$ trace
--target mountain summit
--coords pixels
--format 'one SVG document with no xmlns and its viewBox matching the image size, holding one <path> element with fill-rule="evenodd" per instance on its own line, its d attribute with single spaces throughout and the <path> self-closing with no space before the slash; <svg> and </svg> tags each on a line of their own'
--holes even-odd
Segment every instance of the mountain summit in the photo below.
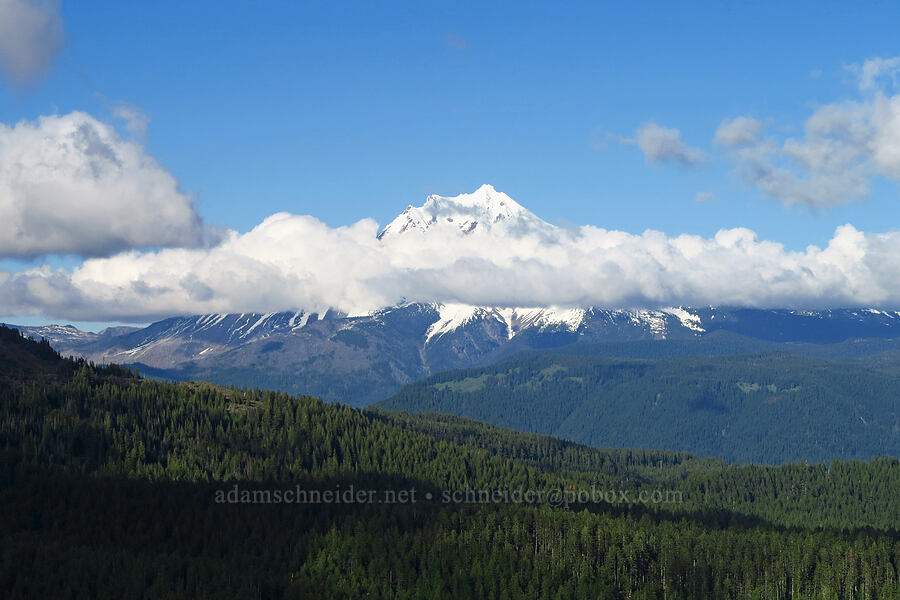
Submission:
<svg viewBox="0 0 900 600">
<path fill-rule="evenodd" d="M 517 236 L 532 233 L 548 233 L 554 230 L 554 226 L 544 221 L 518 203 L 505 193 L 499 192 L 491 185 L 485 184 L 473 192 L 450 197 L 435 195 L 429 195 L 423 205 L 418 207 L 410 205 L 378 234 L 378 239 L 388 239 L 411 232 L 424 232 L 436 229 L 454 230 L 464 235 L 488 233 Z"/>
</svg>

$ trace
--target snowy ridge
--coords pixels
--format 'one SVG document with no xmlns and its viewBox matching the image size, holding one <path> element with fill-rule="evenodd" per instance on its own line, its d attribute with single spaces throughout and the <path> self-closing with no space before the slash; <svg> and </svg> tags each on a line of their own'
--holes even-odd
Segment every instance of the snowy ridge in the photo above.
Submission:
<svg viewBox="0 0 900 600">
<path fill-rule="evenodd" d="M 181 339 L 208 342 L 224 347 L 244 343 L 278 334 L 294 332 L 308 325 L 311 320 L 323 320 L 327 313 L 309 313 L 302 311 L 296 312 L 244 313 L 217 313 L 184 317 L 178 317 L 158 322 L 130 336 L 130 355 L 141 352 L 172 339 Z"/>
<path fill-rule="evenodd" d="M 24 335 L 32 338 L 36 340 L 46 339 L 52 342 L 71 344 L 86 343 L 98 339 L 103 332 L 97 333 L 82 331 L 71 325 L 58 325 L 54 324 L 39 326 L 21 326 L 2 324 L 9 327 L 17 329 Z"/>
<path fill-rule="evenodd" d="M 425 343 L 429 342 L 468 324 L 480 320 L 492 320 L 502 323 L 510 340 L 523 330 L 533 328 L 544 330 L 550 327 L 560 327 L 569 331 L 577 331 L 585 319 L 586 309 L 561 309 L 556 307 L 542 308 L 510 308 L 482 307 L 460 304 L 433 304 L 434 308 L 438 311 L 439 317 L 426 332 Z"/>
<path fill-rule="evenodd" d="M 894 318 L 900 317 L 900 311 L 894 311 L 892 312 L 888 311 L 884 311 L 872 308 L 868 308 L 863 311 L 871 314 L 882 315 L 887 317 L 891 319 L 896 319 Z"/>
<path fill-rule="evenodd" d="M 625 311 L 631 320 L 635 325 L 648 327 L 652 335 L 657 338 L 664 339 L 668 332 L 667 324 L 665 316 L 667 313 L 662 311 L 646 310 L 639 310 L 635 311 Z"/>
<path fill-rule="evenodd" d="M 26 336 L 47 338 L 61 353 L 87 357 L 97 362 L 140 363 L 159 368 L 170 368 L 196 360 L 209 365 L 238 348 L 247 347 L 247 357 L 273 352 L 272 348 L 299 348 L 330 355 L 334 344 L 343 352 L 348 346 L 380 357 L 398 347 L 412 349 L 430 369 L 428 348 L 433 346 L 436 356 L 456 358 L 440 366 L 464 364 L 511 341 L 523 348 L 539 348 L 582 341 L 589 343 L 624 342 L 640 340 L 685 340 L 720 331 L 762 339 L 831 343 L 853 338 L 900 338 L 900 312 L 875 308 L 859 308 L 822 310 L 670 307 L 658 309 L 609 309 L 603 308 L 478 306 L 459 303 L 402 303 L 363 314 L 349 315 L 330 310 L 323 312 L 218 313 L 166 319 L 144 328 L 114 327 L 99 333 L 82 332 L 70 326 L 19 327 Z M 335 337 L 336 331 L 351 330 L 357 335 Z M 275 344 L 256 343 L 275 335 Z M 351 340 L 364 340 L 364 344 L 356 347 Z"/>
<path fill-rule="evenodd" d="M 707 330 L 701 326 L 701 320 L 699 316 L 690 312 L 682 307 L 675 307 L 671 308 L 665 308 L 661 311 L 678 318 L 681 324 L 688 329 L 701 333 L 705 332 Z"/>
<path fill-rule="evenodd" d="M 482 316 L 486 314 L 486 309 L 478 307 L 460 304 L 439 304 L 434 306 L 439 310 L 439 319 L 430 326 L 426 333 L 425 341 L 427 343 L 436 337 L 440 337 L 447 333 L 454 331 L 472 321 L 478 316 Z"/>
<path fill-rule="evenodd" d="M 134 357 L 178 340 L 204 344 L 188 351 L 189 355 L 206 355 L 274 335 L 297 333 L 314 323 L 326 319 L 339 319 L 342 328 L 353 328 L 364 323 L 385 324 L 385 317 L 413 306 L 418 306 L 434 316 L 424 332 L 423 341 L 428 344 L 471 324 L 489 324 L 491 337 L 500 333 L 509 341 L 525 331 L 545 333 L 568 332 L 591 336 L 601 335 L 607 338 L 635 339 L 641 337 L 666 340 L 673 335 L 680 337 L 696 337 L 711 331 L 731 327 L 721 319 L 735 319 L 730 309 L 678 307 L 655 309 L 617 309 L 545 307 L 499 307 L 470 305 L 459 303 L 435 303 L 411 305 L 403 304 L 379 309 L 370 313 L 349 316 L 333 311 L 318 312 L 216 313 L 167 319 L 142 329 L 114 328 L 102 333 L 83 332 L 72 326 L 58 325 L 19 328 L 26 335 L 37 338 L 46 338 L 66 351 L 91 344 L 116 344 L 123 355 Z M 856 322 L 868 332 L 887 331 L 900 327 L 900 311 L 872 308 L 817 310 L 760 310 L 751 312 L 769 319 L 815 319 L 823 324 Z"/>
<path fill-rule="evenodd" d="M 519 330 L 534 327 L 542 329 L 552 325 L 562 325 L 570 331 L 577 331 L 584 321 L 587 310 L 579 308 L 563 309 L 556 307 L 546 308 L 521 308 L 511 309 L 516 318 L 516 325 Z"/>
<path fill-rule="evenodd" d="M 615 309 L 541 307 L 510 307 L 504 308 L 477 306 L 454 303 L 443 304 L 435 303 L 433 307 L 438 311 L 439 317 L 427 331 L 425 339 L 426 344 L 469 324 L 481 321 L 494 321 L 504 325 L 509 341 L 525 330 L 581 332 L 591 323 L 613 325 L 626 325 L 645 332 L 654 339 L 665 339 L 674 329 L 680 328 L 695 336 L 706 332 L 700 316 L 683 307 L 674 307 L 657 310 L 637 309 L 633 310 Z"/>
</svg>

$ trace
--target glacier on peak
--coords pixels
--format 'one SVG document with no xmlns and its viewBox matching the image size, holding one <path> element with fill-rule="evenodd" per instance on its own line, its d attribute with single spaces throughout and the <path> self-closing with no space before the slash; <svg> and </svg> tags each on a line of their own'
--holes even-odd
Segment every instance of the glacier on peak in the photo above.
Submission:
<svg viewBox="0 0 900 600">
<path fill-rule="evenodd" d="M 447 230 L 466 235 L 490 232 L 510 235 L 525 235 L 531 233 L 549 233 L 555 230 L 554 226 L 544 221 L 518 203 L 505 193 L 499 192 L 491 185 L 485 183 L 473 192 L 450 197 L 435 195 L 429 195 L 422 206 L 410 205 L 378 234 L 378 240 L 390 239 L 412 231 Z"/>
</svg>

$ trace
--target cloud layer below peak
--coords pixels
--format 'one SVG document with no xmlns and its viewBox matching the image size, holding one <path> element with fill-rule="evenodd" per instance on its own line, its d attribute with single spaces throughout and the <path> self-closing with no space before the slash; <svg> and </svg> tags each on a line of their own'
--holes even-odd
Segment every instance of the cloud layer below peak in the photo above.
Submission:
<svg viewBox="0 0 900 600">
<path fill-rule="evenodd" d="M 741 228 L 722 230 L 711 238 L 689 235 L 670 237 L 656 231 L 632 234 L 589 226 L 547 234 L 494 235 L 489 233 L 465 235 L 458 231 L 437 229 L 377 240 L 378 225 L 368 218 L 346 227 L 332 228 L 312 217 L 278 212 L 244 235 L 231 231 L 220 244 L 210 248 L 131 251 L 107 258 L 90 259 L 71 271 L 42 267 L 14 274 L 0 274 L 0 310 L 9 314 L 35 312 L 68 319 L 142 321 L 179 314 L 337 309 L 353 314 L 392 304 L 400 300 L 454 302 L 478 305 L 521 306 L 588 306 L 624 307 L 678 305 L 735 305 L 769 307 L 900 306 L 900 233 L 866 234 L 848 225 L 839 227 L 825 249 L 812 246 L 801 252 L 787 251 L 778 243 L 758 239 L 754 232 Z"/>
</svg>

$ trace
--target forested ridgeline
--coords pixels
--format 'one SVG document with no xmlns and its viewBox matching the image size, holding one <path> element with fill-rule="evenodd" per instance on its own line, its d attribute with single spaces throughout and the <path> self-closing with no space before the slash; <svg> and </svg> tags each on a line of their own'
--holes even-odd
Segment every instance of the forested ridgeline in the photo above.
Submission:
<svg viewBox="0 0 900 600">
<path fill-rule="evenodd" d="M 1 331 L 0 436 L 0 589 L 5 597 L 144 597 L 621 598 L 892 598 L 900 594 L 896 496 L 900 467 L 895 460 L 774 467 L 737 467 L 683 453 L 636 450 L 600 450 L 451 417 L 362 411 L 272 392 L 148 381 L 127 370 L 59 359 L 44 347 Z M 534 503 L 440 501 L 447 490 L 532 490 L 574 493 L 593 489 L 622 491 L 632 500 L 642 491 L 680 492 L 668 502 L 634 503 L 591 499 Z M 216 501 L 232 490 L 289 490 L 298 487 L 308 490 L 348 490 L 415 491 L 418 501 L 337 503 L 232 503 Z"/>
<path fill-rule="evenodd" d="M 824 462 L 839 459 L 869 460 L 873 455 L 900 455 L 899 369 L 894 361 L 878 360 L 871 364 L 850 360 L 820 360 L 777 352 L 733 356 L 696 356 L 652 360 L 553 354 L 527 355 L 489 366 L 443 372 L 410 384 L 377 406 L 390 410 L 455 414 L 517 430 L 552 435 L 594 446 L 651 447 L 692 452 L 740 463 Z"/>
</svg>

